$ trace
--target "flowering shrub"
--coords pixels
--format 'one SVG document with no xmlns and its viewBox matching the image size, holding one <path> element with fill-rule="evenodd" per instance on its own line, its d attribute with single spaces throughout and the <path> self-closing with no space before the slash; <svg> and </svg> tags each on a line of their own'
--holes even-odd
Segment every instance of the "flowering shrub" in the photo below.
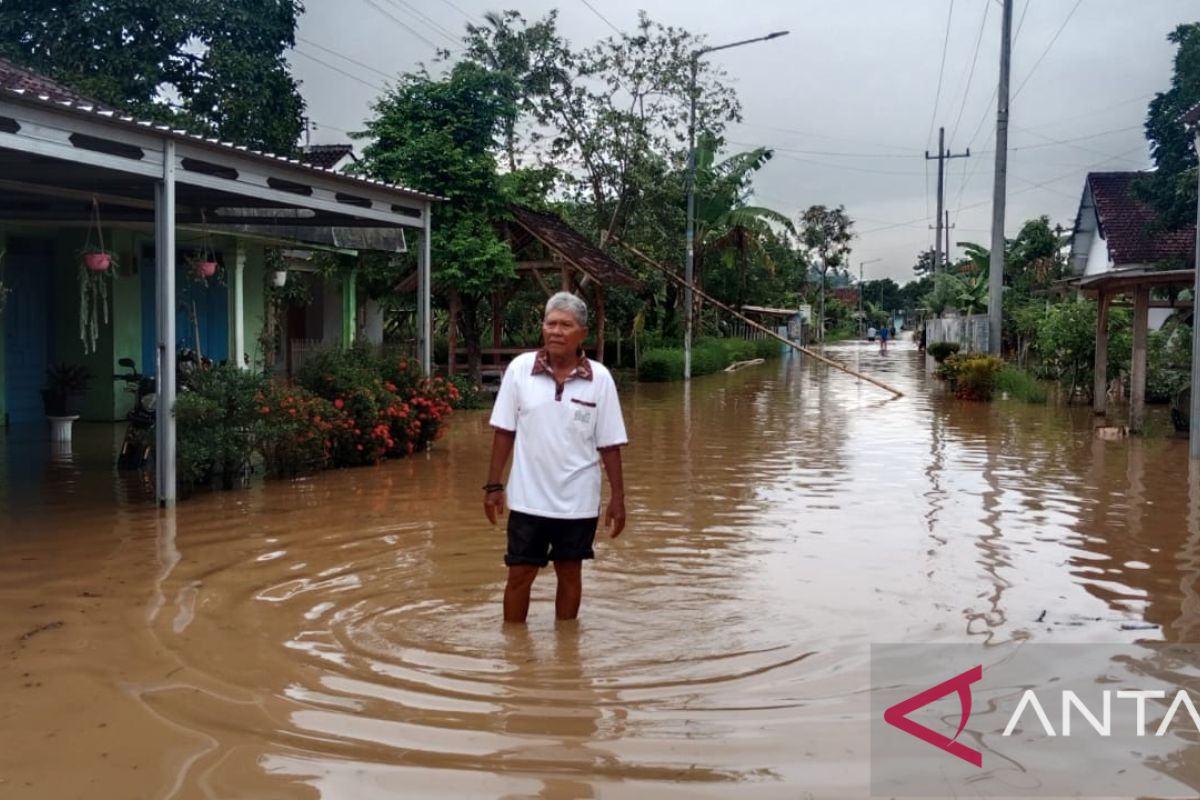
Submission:
<svg viewBox="0 0 1200 800">
<path fill-rule="evenodd" d="M 217 477 L 225 488 L 231 488 L 237 476 L 250 470 L 257 454 L 268 477 L 288 477 L 325 468 L 375 464 L 389 457 L 403 457 L 426 449 L 444 434 L 445 419 L 461 396 L 457 387 L 440 378 L 424 379 L 416 365 L 401 359 L 385 362 L 364 349 L 345 352 L 335 351 L 319 354 L 300 372 L 300 385 L 273 384 L 268 377 L 232 367 L 219 367 L 199 375 L 192 391 L 180 394 L 174 409 L 179 427 L 179 473 L 185 484 L 206 483 Z"/>
<path fill-rule="evenodd" d="M 264 433 L 260 447 L 267 475 L 273 477 L 291 477 L 325 468 L 331 461 L 333 431 L 339 416 L 331 403 L 297 386 L 271 386 L 258 396 L 260 414 L 264 423 Z"/>
</svg>

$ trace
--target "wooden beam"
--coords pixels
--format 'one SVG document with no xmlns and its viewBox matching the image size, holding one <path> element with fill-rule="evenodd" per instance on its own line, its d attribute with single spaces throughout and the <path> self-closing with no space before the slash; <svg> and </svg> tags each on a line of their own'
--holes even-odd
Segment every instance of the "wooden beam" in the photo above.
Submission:
<svg viewBox="0 0 1200 800">
<path fill-rule="evenodd" d="M 538 269 L 532 269 L 531 271 L 535 279 L 548 298 L 554 294 L 554 292 L 549 285 Z"/>
<path fill-rule="evenodd" d="M 516 265 L 517 271 L 535 270 L 542 269 L 557 269 L 563 266 L 563 262 L 547 259 L 541 259 L 539 260 L 532 260 L 518 261 Z"/>
<path fill-rule="evenodd" d="M 492 297 L 492 334 L 493 348 L 499 349 L 502 344 L 502 335 L 503 315 L 506 304 L 506 300 L 503 293 L 499 290 L 494 290 Z M 493 364 L 500 365 L 500 360 L 499 356 L 493 356 Z"/>
<path fill-rule="evenodd" d="M 1109 311 L 1112 303 L 1113 295 L 1102 291 L 1098 297 L 1098 311 L 1095 341 L 1094 367 L 1093 410 L 1096 415 L 1105 415 L 1107 408 L 1107 355 Z"/>
<path fill-rule="evenodd" d="M 562 291 L 571 292 L 572 290 L 572 281 L 571 268 L 564 264 L 561 268 L 561 281 Z"/>
<path fill-rule="evenodd" d="M 596 282 L 595 293 L 596 337 L 597 337 L 596 348 L 597 360 L 604 363 L 605 333 L 605 297 L 604 288 L 602 284 Z"/>
<path fill-rule="evenodd" d="M 1147 355 L 1149 294 L 1149 287 L 1139 287 L 1135 295 L 1135 305 L 1133 323 L 1133 348 L 1131 366 L 1131 392 L 1129 429 L 1131 433 L 1140 433 L 1144 428 Z"/>
</svg>

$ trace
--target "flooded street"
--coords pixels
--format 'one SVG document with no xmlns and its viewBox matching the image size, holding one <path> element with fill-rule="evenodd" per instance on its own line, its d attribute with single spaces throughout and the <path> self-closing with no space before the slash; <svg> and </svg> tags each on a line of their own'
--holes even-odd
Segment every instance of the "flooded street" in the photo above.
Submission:
<svg viewBox="0 0 1200 800">
<path fill-rule="evenodd" d="M 415 459 L 195 498 L 162 515 L 98 463 L 17 461 L 15 443 L 0 481 L 0 796 L 7 798 L 608 798 L 865 796 L 869 786 L 869 644 L 882 642 L 1195 641 L 1200 633 L 1200 478 L 1188 476 L 1187 443 L 1161 434 L 1121 442 L 1093 439 L 1089 409 L 958 402 L 921 375 L 922 357 L 905 341 L 883 357 L 867 343 L 832 346 L 829 353 L 907 392 L 902 399 L 795 357 L 681 384 L 625 386 L 622 393 L 631 446 L 624 451 L 629 527 L 616 542 L 599 533 L 596 561 L 585 567 L 584 605 L 578 625 L 553 623 L 553 574 L 538 578 L 527 631 L 501 626 L 504 529 L 487 525 L 480 500 L 491 439 L 484 412 L 460 412 L 436 452 Z"/>
</svg>

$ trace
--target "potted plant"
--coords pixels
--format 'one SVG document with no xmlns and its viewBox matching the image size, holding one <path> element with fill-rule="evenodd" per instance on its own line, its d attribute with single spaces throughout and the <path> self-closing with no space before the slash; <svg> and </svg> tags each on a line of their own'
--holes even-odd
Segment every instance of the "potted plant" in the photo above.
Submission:
<svg viewBox="0 0 1200 800">
<path fill-rule="evenodd" d="M 45 386 L 41 391 L 45 412 L 51 424 L 51 439 L 58 442 L 71 441 L 71 425 L 79 416 L 83 397 L 91 380 L 91 373 L 85 366 L 61 363 L 47 369 Z"/>
<path fill-rule="evenodd" d="M 218 264 L 215 251 L 208 228 L 203 209 L 201 213 L 203 228 L 201 246 L 198 253 L 189 261 L 194 278 L 199 282 L 205 282 L 217 274 Z"/>
</svg>

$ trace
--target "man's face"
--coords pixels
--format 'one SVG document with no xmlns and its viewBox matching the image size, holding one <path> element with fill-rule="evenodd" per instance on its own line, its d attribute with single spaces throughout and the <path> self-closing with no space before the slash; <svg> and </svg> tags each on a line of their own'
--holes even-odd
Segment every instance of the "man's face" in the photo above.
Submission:
<svg viewBox="0 0 1200 800">
<path fill-rule="evenodd" d="M 586 336 L 587 329 L 579 324 L 574 316 L 567 311 L 559 310 L 553 310 L 546 315 L 543 322 L 543 337 L 545 348 L 551 356 L 565 356 L 575 354 Z"/>
</svg>

